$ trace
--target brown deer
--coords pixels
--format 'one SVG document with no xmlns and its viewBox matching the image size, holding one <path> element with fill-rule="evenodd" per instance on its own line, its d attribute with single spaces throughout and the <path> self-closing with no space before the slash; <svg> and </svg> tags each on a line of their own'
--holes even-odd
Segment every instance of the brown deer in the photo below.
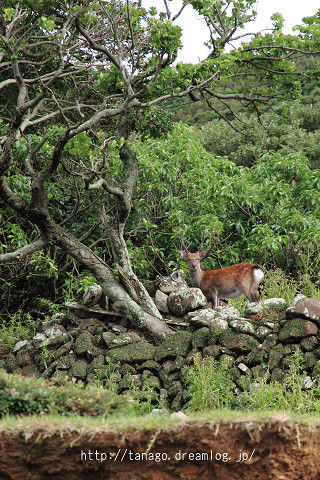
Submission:
<svg viewBox="0 0 320 480">
<path fill-rule="evenodd" d="M 201 244 L 198 251 L 194 253 L 189 252 L 185 244 L 183 234 L 180 235 L 183 249 L 180 253 L 182 257 L 188 261 L 189 274 L 194 286 L 200 288 L 208 301 L 212 303 L 212 308 L 218 307 L 220 298 L 225 299 L 235 298 L 244 295 L 251 302 L 258 302 L 258 284 L 262 281 L 264 274 L 261 268 L 255 264 L 249 263 L 242 263 L 229 266 L 224 268 L 211 270 L 203 270 L 200 264 L 201 260 L 206 256 L 207 252 L 206 250 L 201 251 L 204 241 L 204 236 L 202 232 Z"/>
</svg>

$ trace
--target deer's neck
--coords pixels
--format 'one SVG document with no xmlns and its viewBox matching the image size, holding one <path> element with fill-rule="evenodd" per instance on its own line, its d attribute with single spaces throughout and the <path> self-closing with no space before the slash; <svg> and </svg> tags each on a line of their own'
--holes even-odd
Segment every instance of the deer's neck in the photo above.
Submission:
<svg viewBox="0 0 320 480">
<path fill-rule="evenodd" d="M 201 266 L 199 265 L 200 266 L 193 270 L 190 267 L 189 270 L 189 274 L 192 282 L 194 286 L 200 288 L 201 286 L 202 279 L 203 273 Z"/>
</svg>

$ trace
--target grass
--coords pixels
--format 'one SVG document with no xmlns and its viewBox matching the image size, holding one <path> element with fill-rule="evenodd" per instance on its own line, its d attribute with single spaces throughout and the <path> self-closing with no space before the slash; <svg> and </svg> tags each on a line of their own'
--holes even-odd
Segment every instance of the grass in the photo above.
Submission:
<svg viewBox="0 0 320 480">
<path fill-rule="evenodd" d="M 272 409 L 252 410 L 241 411 L 228 409 L 217 409 L 209 411 L 188 414 L 187 418 L 182 419 L 168 415 L 143 415 L 139 416 L 121 415 L 114 415 L 110 418 L 106 418 L 102 416 L 95 417 L 85 416 L 77 416 L 67 417 L 59 415 L 34 415 L 30 417 L 23 417 L 5 416 L 0 421 L 0 432 L 14 432 L 31 433 L 35 431 L 43 430 L 48 435 L 57 431 L 62 435 L 64 430 L 66 433 L 75 432 L 79 434 L 90 433 L 98 433 L 104 431 L 142 430 L 148 431 L 152 429 L 171 429 L 186 423 L 200 424 L 209 422 L 214 424 L 223 423 L 227 423 L 256 422 L 260 424 L 264 424 L 287 421 L 307 426 L 320 426 L 320 415 L 300 414 L 296 412 Z"/>
<path fill-rule="evenodd" d="M 16 341 L 16 338 L 23 339 L 28 339 L 32 337 L 36 333 L 35 328 L 35 323 L 32 317 L 29 313 L 25 313 L 21 310 L 18 310 L 15 314 L 11 316 L 9 320 L 1 324 L 0 329 L 0 339 L 7 343 L 9 347 L 13 347 Z"/>
<path fill-rule="evenodd" d="M 232 381 L 227 363 L 215 360 L 209 357 L 202 360 L 196 356 L 187 378 L 188 391 L 190 399 L 187 405 L 187 412 L 205 411 L 223 407 L 246 411 L 266 408 L 287 411 L 294 411 L 304 414 L 320 414 L 320 379 L 315 377 L 311 388 L 305 389 L 305 383 L 306 373 L 303 369 L 304 357 L 299 349 L 291 356 L 290 367 L 282 381 L 270 381 L 269 371 L 264 377 L 252 380 L 252 386 L 249 391 L 239 392 L 237 386 Z"/>
</svg>

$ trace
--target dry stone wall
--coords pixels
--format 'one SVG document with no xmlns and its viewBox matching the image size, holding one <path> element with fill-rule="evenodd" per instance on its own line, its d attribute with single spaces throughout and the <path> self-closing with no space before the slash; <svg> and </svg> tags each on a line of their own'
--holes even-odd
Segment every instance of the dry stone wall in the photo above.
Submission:
<svg viewBox="0 0 320 480">
<path fill-rule="evenodd" d="M 137 390 L 154 392 L 154 400 L 159 399 L 164 407 L 179 410 L 187 401 L 187 375 L 195 354 L 216 359 L 223 359 L 229 363 L 231 376 L 239 391 L 247 389 L 269 369 L 272 380 L 281 380 L 290 366 L 293 353 L 299 349 L 303 352 L 306 372 L 305 386 L 312 385 L 312 378 L 320 374 L 320 344 L 319 340 L 320 304 L 318 300 L 298 295 L 289 306 L 282 298 L 267 299 L 263 302 L 247 304 L 244 317 L 231 305 L 220 306 L 213 310 L 209 308 L 201 290 L 194 288 L 188 288 L 181 272 L 175 272 L 172 276 L 163 280 L 155 294 L 155 300 L 173 331 L 172 335 L 159 345 L 154 345 L 132 330 L 124 319 L 115 318 L 111 321 L 99 316 L 81 318 L 71 311 L 67 314 L 55 314 L 48 323 L 43 324 L 32 340 L 18 340 L 11 351 L 5 343 L 0 343 L 0 368 L 27 376 L 40 376 L 62 379 L 68 377 L 91 383 L 98 380 L 105 381 L 109 378 L 117 382 L 120 392 L 125 392 L 134 385 Z"/>
</svg>

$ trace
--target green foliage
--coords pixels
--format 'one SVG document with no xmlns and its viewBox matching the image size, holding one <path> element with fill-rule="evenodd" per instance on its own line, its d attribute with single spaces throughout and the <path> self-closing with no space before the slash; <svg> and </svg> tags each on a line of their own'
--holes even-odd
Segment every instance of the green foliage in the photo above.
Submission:
<svg viewBox="0 0 320 480">
<path fill-rule="evenodd" d="M 304 386 L 306 373 L 303 370 L 303 356 L 299 350 L 292 355 L 292 360 L 289 371 L 285 376 L 282 382 L 276 381 L 269 381 L 269 372 L 262 378 L 257 380 L 254 386 L 249 392 L 245 392 L 241 395 L 240 402 L 240 408 L 253 409 L 267 408 L 282 410 L 287 410 L 301 413 L 320 412 L 320 386 L 319 379 L 315 379 L 313 388 L 306 390 Z"/>
<path fill-rule="evenodd" d="M 86 288 L 92 284 L 96 283 L 95 277 L 88 271 L 84 270 L 81 275 L 72 273 L 73 272 L 67 272 L 63 287 L 62 288 L 63 297 L 68 301 L 73 301 L 79 298 L 79 294 L 83 293 Z"/>
<path fill-rule="evenodd" d="M 11 347 L 16 343 L 16 338 L 21 340 L 28 339 L 32 338 L 36 333 L 35 328 L 35 322 L 30 313 L 24 312 L 22 310 L 18 310 L 15 314 L 9 316 L 8 320 L 1 323 L 0 328 L 0 338 L 5 342 Z"/>
<path fill-rule="evenodd" d="M 137 144 L 137 151 L 141 162 L 140 177 L 131 222 L 129 228 L 136 238 L 135 244 L 145 244 L 145 238 L 149 238 L 152 247 L 140 252 L 140 260 L 145 262 L 144 270 L 151 262 L 159 271 L 168 271 L 164 268 L 177 266 L 179 262 L 179 232 L 184 230 L 186 240 L 195 250 L 199 244 L 202 230 L 207 240 L 205 247 L 210 247 L 215 259 L 209 258 L 204 263 L 209 269 L 243 261 L 252 261 L 272 267 L 277 267 L 297 278 L 297 273 L 305 270 L 305 256 L 308 251 L 310 280 L 314 282 L 319 268 L 319 251 L 318 247 L 320 236 L 319 196 L 320 178 L 319 171 L 311 169 L 308 159 L 304 155 L 295 153 L 284 155 L 277 153 L 268 153 L 259 158 L 251 167 L 239 166 L 224 158 L 211 155 L 196 141 L 190 129 L 182 125 L 177 125 L 165 139 L 147 141 Z"/>
<path fill-rule="evenodd" d="M 263 409 L 284 410 L 301 413 L 320 413 L 320 378 L 314 378 L 312 388 L 305 389 L 305 380 L 306 374 L 303 369 L 304 357 L 299 350 L 293 354 L 289 370 L 282 381 L 271 381 L 269 371 L 261 378 L 255 379 L 249 391 L 237 392 L 228 373 L 228 366 L 225 362 L 220 363 L 210 358 L 202 360 L 195 356 L 195 365 L 190 368 L 187 380 L 189 385 L 188 390 L 191 398 L 188 404 L 189 411 L 203 411 L 225 407 L 243 410 L 259 410 Z"/>
<path fill-rule="evenodd" d="M 118 392 L 119 388 L 118 384 L 121 378 L 119 370 L 120 366 L 120 362 L 116 362 L 111 359 L 108 355 L 105 359 L 106 363 L 103 367 L 99 369 L 95 369 L 94 373 L 95 375 L 95 382 L 94 382 L 96 386 L 102 387 L 114 392 Z"/>
<path fill-rule="evenodd" d="M 0 417 L 6 415 L 28 415 L 45 413 L 49 414 L 72 415 L 89 415 L 93 416 L 104 415 L 109 415 L 115 413 L 124 413 L 130 405 L 130 399 L 125 396 L 119 396 L 113 391 L 95 387 L 88 387 L 68 381 L 58 384 L 53 381 L 33 378 L 25 378 L 18 375 L 8 374 L 0 369 Z"/>
<path fill-rule="evenodd" d="M 238 120 L 233 117 L 228 110 L 217 106 L 220 112 L 231 121 L 237 131 L 215 114 L 215 118 L 210 121 L 209 113 L 205 112 L 197 117 L 204 124 L 196 129 L 197 137 L 209 152 L 218 155 L 226 155 L 231 160 L 240 165 L 252 165 L 267 151 L 272 151 L 287 155 L 294 152 L 303 153 L 307 156 L 312 167 L 319 168 L 320 142 L 320 115 L 319 108 L 312 103 L 317 101 L 316 91 L 308 97 L 308 105 L 297 101 L 293 102 L 278 102 L 274 107 L 278 115 L 266 110 L 260 111 L 259 122 L 255 114 L 250 114 L 242 108 L 236 107 L 234 112 L 237 116 Z"/>
<path fill-rule="evenodd" d="M 209 357 L 202 360 L 196 355 L 194 358 L 194 365 L 190 369 L 187 377 L 189 401 L 187 407 L 189 411 L 204 411 L 216 408 L 229 408 L 232 404 L 234 397 L 234 385 L 228 372 L 230 366 L 224 361 L 219 362 Z"/>
</svg>

